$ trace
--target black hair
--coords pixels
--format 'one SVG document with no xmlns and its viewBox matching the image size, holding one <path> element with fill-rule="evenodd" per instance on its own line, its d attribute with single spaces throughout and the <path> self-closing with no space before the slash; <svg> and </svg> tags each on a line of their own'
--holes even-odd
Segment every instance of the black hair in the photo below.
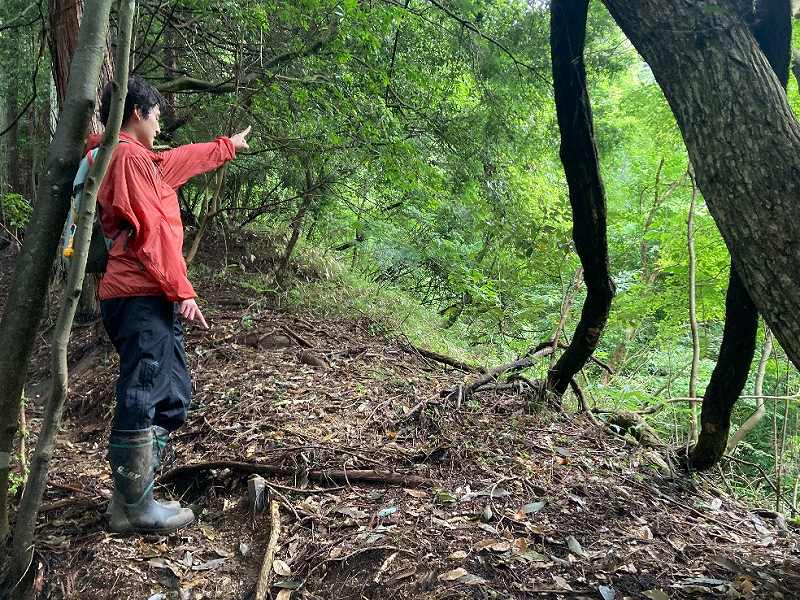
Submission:
<svg viewBox="0 0 800 600">
<path fill-rule="evenodd" d="M 137 76 L 133 76 L 128 79 L 128 88 L 123 113 L 122 125 L 125 126 L 128 122 L 135 107 L 139 107 L 143 117 L 146 117 L 155 106 L 163 107 L 165 100 L 157 89 L 143 79 Z M 104 87 L 101 98 L 100 119 L 105 126 L 109 118 L 112 90 L 112 81 Z"/>
</svg>

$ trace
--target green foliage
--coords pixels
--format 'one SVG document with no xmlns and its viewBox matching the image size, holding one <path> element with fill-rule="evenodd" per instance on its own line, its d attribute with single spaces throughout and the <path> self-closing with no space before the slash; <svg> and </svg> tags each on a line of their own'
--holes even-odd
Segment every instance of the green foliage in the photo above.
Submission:
<svg viewBox="0 0 800 600">
<path fill-rule="evenodd" d="M 22 230 L 26 227 L 32 210 L 30 203 L 21 194 L 9 192 L 5 194 L 0 200 L 0 216 L 2 216 L 5 225 L 14 232 Z"/>
<path fill-rule="evenodd" d="M 561 162 L 550 78 L 548 3 L 515 0 L 499 3 L 447 0 L 443 10 L 422 0 L 400 3 L 312 0 L 289 3 L 272 0 L 177 0 L 165 11 L 143 4 L 137 30 L 136 71 L 156 82 L 184 75 L 211 82 L 236 83 L 234 94 L 182 93 L 169 97 L 180 124 L 172 142 L 200 141 L 253 124 L 250 151 L 228 166 L 215 231 L 242 237 L 217 275 L 256 294 L 334 315 L 366 315 L 378 330 L 404 331 L 413 342 L 470 362 L 491 364 L 516 357 L 554 334 L 578 264 L 573 248 L 571 212 Z M 618 292 L 596 356 L 615 368 L 613 377 L 588 364 L 581 383 L 590 399 L 604 406 L 640 409 L 688 394 L 691 351 L 688 316 L 687 212 L 693 192 L 684 145 L 673 115 L 649 69 L 626 40 L 599 1 L 590 6 L 585 55 L 600 164 L 607 197 L 610 268 Z M 714 367 L 722 332 L 730 256 L 700 195 L 694 213 L 697 260 L 697 302 L 701 351 L 698 389 L 702 392 Z M 774 434 L 787 424 L 787 461 L 796 451 L 796 403 L 785 418 L 781 404 L 738 451 L 741 456 L 767 470 L 775 468 Z M 13 60 L 10 34 L 0 32 L 0 64 L 14 76 L 0 79 L 0 93 L 19 80 L 22 98 L 35 79 L 30 65 Z M 688 404 L 675 400 L 650 419 L 665 436 L 680 444 L 686 440 Z M 798 377 L 778 347 L 764 389 L 774 395 L 791 394 L 798 389 Z M 39 127 L 20 127 L 22 155 L 32 164 L 38 141 L 47 141 L 41 121 L 47 102 L 42 96 L 35 104 Z M 199 217 L 211 176 L 185 185 L 180 198 L 185 211 Z M 19 195 L 4 196 L 5 220 L 24 226 L 26 202 Z M 571 337 L 586 291 L 580 288 L 561 337 Z M 285 274 L 276 274 L 295 227 L 299 238 Z M 800 110 L 800 95 L 795 80 L 789 86 L 789 105 Z M 744 421 L 755 404 L 742 400 L 733 418 Z M 32 56 L 37 34 L 29 27 L 24 41 Z M 544 360 L 532 376 L 544 376 L 549 363 Z M 175 53 L 175 70 L 168 70 L 169 50 Z"/>
</svg>

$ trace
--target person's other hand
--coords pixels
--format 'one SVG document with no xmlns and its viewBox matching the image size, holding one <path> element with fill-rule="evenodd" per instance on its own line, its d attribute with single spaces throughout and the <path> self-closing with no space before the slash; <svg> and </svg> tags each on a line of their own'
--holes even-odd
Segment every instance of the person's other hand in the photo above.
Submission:
<svg viewBox="0 0 800 600">
<path fill-rule="evenodd" d="M 251 128 L 249 125 L 246 129 L 230 137 L 230 139 L 234 145 L 237 152 L 241 150 L 246 150 L 250 148 L 246 140 L 246 136 L 250 134 Z"/>
<path fill-rule="evenodd" d="M 181 316 L 185 319 L 196 322 L 206 329 L 209 328 L 200 309 L 194 298 L 180 301 L 178 309 Z"/>
</svg>

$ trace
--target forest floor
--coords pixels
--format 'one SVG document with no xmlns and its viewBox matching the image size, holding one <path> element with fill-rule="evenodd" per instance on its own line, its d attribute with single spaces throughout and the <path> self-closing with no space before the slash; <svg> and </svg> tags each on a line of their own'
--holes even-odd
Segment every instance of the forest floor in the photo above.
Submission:
<svg viewBox="0 0 800 600">
<path fill-rule="evenodd" d="M 703 476 L 670 473 L 652 451 L 610 434 L 584 416 L 544 409 L 515 393 L 493 393 L 462 403 L 439 393 L 475 376 L 425 358 L 409 349 L 408 340 L 361 315 L 346 319 L 323 318 L 306 310 L 277 308 L 265 296 L 214 278 L 196 282 L 211 330 L 188 327 L 187 344 L 195 386 L 195 405 L 185 426 L 175 433 L 164 471 L 179 465 L 205 465 L 189 473 L 172 471 L 156 495 L 179 498 L 196 509 L 197 523 L 169 536 L 126 536 L 108 534 L 102 516 L 112 488 L 105 454 L 116 376 L 116 356 L 96 327 L 77 327 L 72 338 L 70 403 L 55 454 L 37 536 L 40 563 L 37 584 L 41 599 L 103 599 L 252 598 L 271 528 L 269 511 L 253 514 L 248 497 L 248 475 L 262 465 L 271 498 L 279 503 L 281 524 L 271 598 L 287 599 L 480 598 L 800 598 L 800 530 L 769 513 L 744 505 Z M 34 445 L 45 387 L 49 346 L 46 326 L 38 343 L 28 391 L 28 448 Z M 2 259 L 0 289 L 7 289 L 12 260 Z"/>
</svg>

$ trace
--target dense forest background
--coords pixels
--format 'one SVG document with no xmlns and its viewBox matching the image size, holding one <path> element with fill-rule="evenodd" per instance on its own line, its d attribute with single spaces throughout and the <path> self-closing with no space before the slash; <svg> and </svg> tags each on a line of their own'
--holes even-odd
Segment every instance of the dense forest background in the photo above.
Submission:
<svg viewBox="0 0 800 600">
<path fill-rule="evenodd" d="M 555 335 L 569 342 L 585 292 L 571 236 L 572 219 L 561 162 L 550 67 L 549 3 L 536 1 L 423 0 L 266 2 L 262 0 L 139 2 L 134 32 L 132 71 L 158 85 L 170 105 L 163 113 L 161 144 L 174 145 L 230 134 L 252 124 L 251 151 L 228 167 L 183 187 L 180 197 L 187 233 L 187 260 L 193 273 L 206 271 L 204 252 L 224 257 L 224 267 L 213 276 L 266 296 L 332 313 L 363 313 L 403 332 L 417 345 L 487 367 L 512 360 Z M 691 419 L 687 397 L 701 395 L 715 364 L 722 334 L 730 256 L 694 182 L 680 130 L 652 74 L 600 3 L 590 5 L 585 58 L 601 169 L 607 197 L 610 268 L 617 292 L 596 357 L 612 368 L 613 374 L 591 363 L 578 379 L 592 407 L 641 411 L 667 441 L 686 443 Z M 22 238 L 59 110 L 58 82 L 67 23 L 81 12 L 74 0 L 5 0 L 0 8 L 0 244 L 12 253 Z M 733 415 L 737 425 L 758 411 L 760 393 L 767 414 L 718 467 L 730 489 L 796 516 L 800 444 L 799 374 L 762 326 L 750 379 Z M 792 76 L 787 92 L 793 109 L 800 108 L 797 82 Z M 692 337 L 691 287 L 695 290 L 696 341 Z M 763 352 L 763 385 L 756 391 L 757 368 Z M 691 372 L 694 352 L 699 359 L 695 385 Z M 548 360 L 531 377 L 544 377 Z"/>
</svg>

